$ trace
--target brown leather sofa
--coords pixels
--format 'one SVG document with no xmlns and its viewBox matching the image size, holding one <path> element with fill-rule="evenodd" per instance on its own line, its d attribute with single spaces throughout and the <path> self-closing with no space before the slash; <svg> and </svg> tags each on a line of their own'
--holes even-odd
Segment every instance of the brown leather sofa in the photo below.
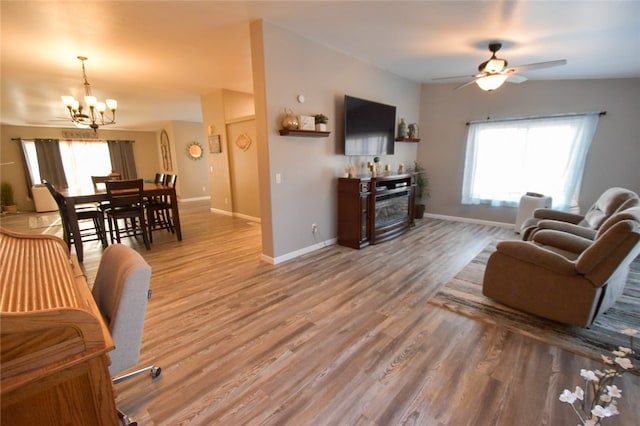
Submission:
<svg viewBox="0 0 640 426">
<path fill-rule="evenodd" d="M 482 294 L 506 305 L 539 316 L 564 323 L 585 327 L 592 323 L 597 316 L 610 308 L 623 293 L 630 263 L 640 254 L 640 207 L 634 207 L 615 214 L 601 225 L 593 240 L 562 231 L 547 229 L 538 230 L 533 237 L 533 241 L 505 241 L 498 243 L 496 251 L 490 255 L 485 271 Z"/>
<path fill-rule="evenodd" d="M 543 208 L 535 210 L 533 217 L 526 220 L 522 226 L 522 240 L 533 240 L 533 236 L 539 229 L 553 229 L 576 234 L 593 240 L 600 226 L 610 217 L 617 212 L 640 205 L 640 199 L 636 193 L 624 188 L 614 187 L 605 191 L 584 215 L 577 214 L 556 210 Z"/>
</svg>

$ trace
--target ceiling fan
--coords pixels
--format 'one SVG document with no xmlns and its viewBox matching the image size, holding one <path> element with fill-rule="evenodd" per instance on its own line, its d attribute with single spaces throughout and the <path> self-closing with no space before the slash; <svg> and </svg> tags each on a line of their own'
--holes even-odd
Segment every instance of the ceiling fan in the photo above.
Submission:
<svg viewBox="0 0 640 426">
<path fill-rule="evenodd" d="M 506 81 L 514 83 L 522 83 L 528 79 L 518 73 L 524 70 L 531 70 L 547 68 L 565 65 L 567 63 L 566 59 L 550 61 L 521 65 L 507 68 L 507 60 L 496 57 L 496 52 L 501 49 L 503 43 L 495 42 L 491 42 L 488 47 L 492 54 L 490 58 L 482 63 L 478 67 L 479 73 L 472 76 L 473 80 L 467 82 L 456 88 L 456 90 L 475 83 L 483 90 L 488 91 L 496 90 Z M 445 77 L 432 79 L 438 80 L 468 78 L 470 76 L 459 76 L 455 77 Z"/>
</svg>

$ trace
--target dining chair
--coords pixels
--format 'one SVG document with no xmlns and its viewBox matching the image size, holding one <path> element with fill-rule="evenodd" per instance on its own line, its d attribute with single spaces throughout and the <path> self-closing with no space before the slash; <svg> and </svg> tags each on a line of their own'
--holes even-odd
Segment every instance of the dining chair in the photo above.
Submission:
<svg viewBox="0 0 640 426">
<path fill-rule="evenodd" d="M 87 223 L 90 220 L 93 226 L 89 228 L 81 226 L 79 235 L 74 235 L 71 229 L 68 212 L 69 207 L 66 202 L 64 197 L 60 194 L 48 180 L 44 179 L 42 182 L 44 183 L 54 199 L 58 208 L 61 219 L 63 232 L 63 238 L 70 250 L 77 238 L 83 242 L 90 241 L 100 241 L 103 247 L 107 247 L 108 244 L 106 234 L 104 215 L 102 211 L 96 208 L 91 209 L 85 206 L 75 211 L 79 222 Z"/>
<path fill-rule="evenodd" d="M 148 228 L 150 241 L 153 242 L 153 231 L 158 230 L 166 229 L 168 232 L 175 233 L 175 227 L 173 222 L 172 213 L 173 203 L 177 201 L 168 195 L 161 195 L 163 196 L 156 197 L 146 205 Z M 164 176 L 163 185 L 175 188 L 177 180 L 177 175 L 171 174 L 167 174 Z"/>
<path fill-rule="evenodd" d="M 136 179 L 134 180 L 109 180 L 105 182 L 109 207 L 105 212 L 109 221 L 109 232 L 112 243 L 116 242 L 121 243 L 121 236 L 129 237 L 142 236 L 146 248 L 150 250 L 150 244 L 147 231 L 143 193 L 143 179 Z M 124 223 L 124 229 L 121 229 L 118 222 L 121 218 Z"/>
<path fill-rule="evenodd" d="M 161 202 L 161 197 L 159 196 L 147 196 L 145 200 L 145 207 L 149 204 L 153 203 L 157 203 Z M 164 173 L 156 172 L 155 177 L 153 183 L 163 185 L 164 183 L 165 174 Z M 147 220 L 148 222 L 148 217 Z"/>
<path fill-rule="evenodd" d="M 107 175 L 105 176 L 91 176 L 93 187 L 95 192 L 104 191 L 106 190 L 106 182 L 110 180 L 120 180 L 120 175 Z M 99 204 L 100 209 L 104 211 L 108 209 L 109 205 L 108 201 L 104 201 Z"/>
</svg>

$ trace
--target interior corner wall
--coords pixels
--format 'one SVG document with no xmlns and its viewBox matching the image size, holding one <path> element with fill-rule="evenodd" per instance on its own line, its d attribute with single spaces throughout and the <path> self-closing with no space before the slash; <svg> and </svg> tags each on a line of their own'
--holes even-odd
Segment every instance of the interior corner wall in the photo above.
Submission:
<svg viewBox="0 0 640 426">
<path fill-rule="evenodd" d="M 344 94 L 397 106 L 397 119 L 403 117 L 408 123 L 417 122 L 420 115 L 420 85 L 297 35 L 265 21 L 252 24 L 252 53 L 256 107 L 256 122 L 258 138 L 265 138 L 260 143 L 265 152 L 260 158 L 261 180 L 261 193 L 268 192 L 268 204 L 261 200 L 262 208 L 270 206 L 269 214 L 262 213 L 263 235 L 263 254 L 272 257 L 276 262 L 337 237 L 337 177 L 342 176 L 351 161 L 356 165 L 373 159 L 364 157 L 353 158 L 342 155 L 344 123 Z M 314 115 L 321 112 L 329 117 L 328 129 L 331 133 L 329 137 L 301 137 L 281 136 L 279 132 L 286 107 L 298 114 Z M 394 171 L 400 163 L 412 165 L 417 153 L 417 143 L 396 143 L 396 155 L 382 157 L 382 163 L 388 163 Z M 311 223 L 318 225 L 318 234 L 311 233 Z M 297 101 L 298 94 L 305 97 L 304 104 Z M 272 242 L 264 237 L 265 232 L 272 236 Z M 255 81 L 264 78 L 263 87 Z M 259 39 L 261 52 L 256 52 Z"/>
<path fill-rule="evenodd" d="M 422 138 L 418 151 L 418 160 L 424 164 L 430 180 L 431 197 L 427 203 L 427 213 L 509 223 L 515 223 L 517 208 L 462 205 L 460 201 L 464 166 L 467 131 L 466 123 L 470 121 L 501 118 L 559 114 L 576 112 L 607 111 L 601 118 L 587 158 L 579 198 L 580 209 L 583 213 L 608 187 L 619 186 L 640 193 L 640 146 L 638 142 L 640 131 L 640 79 L 574 80 L 550 81 L 530 81 L 520 84 L 506 84 L 494 92 L 484 92 L 473 85 L 460 90 L 454 90 L 458 84 L 424 84 L 421 90 L 420 122 Z M 540 164 L 540 168 L 544 170 L 545 164 Z"/>
<path fill-rule="evenodd" d="M 0 178 L 9 182 L 13 185 L 15 201 L 20 211 L 34 211 L 35 207 L 33 201 L 28 194 L 26 179 L 21 157 L 21 148 L 17 142 L 12 141 L 12 138 L 22 138 L 27 139 L 40 138 L 63 139 L 62 131 L 77 131 L 77 128 L 44 127 L 0 125 L 0 158 L 2 163 L 14 163 L 0 168 Z M 159 145 L 156 133 L 147 131 L 110 130 L 101 128 L 98 132 L 99 138 L 103 140 L 133 140 L 137 173 L 139 178 L 153 178 L 160 167 L 159 158 Z"/>
</svg>

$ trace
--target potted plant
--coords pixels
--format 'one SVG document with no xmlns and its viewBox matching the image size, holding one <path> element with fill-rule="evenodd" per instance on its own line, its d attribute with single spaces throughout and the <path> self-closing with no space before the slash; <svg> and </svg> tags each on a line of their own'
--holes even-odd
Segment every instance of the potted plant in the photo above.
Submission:
<svg viewBox="0 0 640 426">
<path fill-rule="evenodd" d="M 414 171 L 416 186 L 415 202 L 414 211 L 414 218 L 423 218 L 424 212 L 426 207 L 424 203 L 430 196 L 429 185 L 429 181 L 426 172 L 425 168 L 416 161 L 414 167 Z"/>
<path fill-rule="evenodd" d="M 328 121 L 328 117 L 321 113 L 320 114 L 316 114 L 314 117 L 315 121 L 315 127 L 316 131 L 326 131 L 327 127 L 326 125 Z"/>
<path fill-rule="evenodd" d="M 0 203 L 2 206 L 2 210 L 11 213 L 17 213 L 17 206 L 15 205 L 13 188 L 11 183 L 3 181 L 0 185 Z"/>
</svg>

